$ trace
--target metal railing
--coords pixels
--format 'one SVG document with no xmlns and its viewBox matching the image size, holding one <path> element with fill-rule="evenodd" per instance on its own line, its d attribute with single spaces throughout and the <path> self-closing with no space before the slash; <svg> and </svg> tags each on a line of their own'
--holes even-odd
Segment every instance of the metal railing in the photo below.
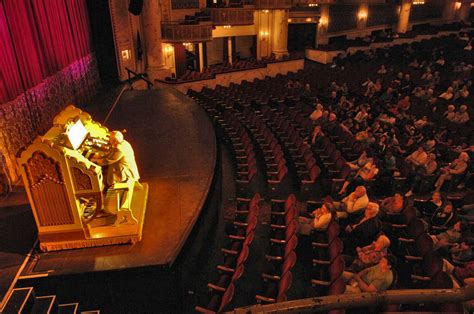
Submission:
<svg viewBox="0 0 474 314">
<path fill-rule="evenodd" d="M 125 67 L 127 74 L 128 77 L 127 82 L 131 90 L 133 90 L 133 85 L 132 85 L 134 81 L 142 80 L 147 83 L 147 88 L 150 89 L 152 88 L 154 84 L 146 78 L 148 77 L 147 73 L 137 73 L 133 71 L 126 67 Z"/>
</svg>

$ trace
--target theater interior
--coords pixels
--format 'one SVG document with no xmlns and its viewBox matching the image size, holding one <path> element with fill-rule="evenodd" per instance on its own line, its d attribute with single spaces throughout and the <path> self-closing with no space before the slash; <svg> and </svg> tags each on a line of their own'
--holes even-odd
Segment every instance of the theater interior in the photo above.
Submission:
<svg viewBox="0 0 474 314">
<path fill-rule="evenodd" d="M 474 311 L 474 143 L 474 95 L 474 49 L 474 1 L 459 0 L 0 0 L 0 281 L 0 313 L 339 313 L 432 312 L 470 313 Z"/>
</svg>

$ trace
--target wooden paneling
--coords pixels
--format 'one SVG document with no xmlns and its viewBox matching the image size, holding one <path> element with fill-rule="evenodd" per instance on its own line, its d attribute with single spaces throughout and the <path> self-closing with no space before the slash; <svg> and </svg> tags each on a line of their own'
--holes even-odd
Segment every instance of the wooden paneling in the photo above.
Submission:
<svg viewBox="0 0 474 314">
<path fill-rule="evenodd" d="M 293 5 L 291 0 L 255 0 L 255 8 L 260 9 L 282 9 L 289 8 Z"/>
<path fill-rule="evenodd" d="M 381 4 L 379 5 L 369 5 L 367 24 L 367 26 L 371 26 L 384 25 L 393 24 L 397 23 L 398 17 L 397 5 L 387 4 Z"/>
<path fill-rule="evenodd" d="M 431 19 L 437 19 L 442 17 L 442 7 L 438 5 L 434 4 L 426 4 L 422 5 L 412 5 L 411 10 L 410 17 L 410 21 L 419 21 Z"/>
<path fill-rule="evenodd" d="M 329 9 L 329 18 L 328 33 L 332 33 L 354 29 L 357 27 L 357 15 L 358 5 L 354 5 L 350 4 L 351 5 L 331 5 Z"/>
<path fill-rule="evenodd" d="M 211 8 L 210 10 L 211 20 L 213 24 L 218 26 L 223 25 L 250 25 L 254 24 L 254 9 L 234 8 Z"/>
<path fill-rule="evenodd" d="M 162 38 L 163 42 L 173 43 L 192 42 L 197 42 L 208 41 L 212 40 L 212 24 L 185 25 L 181 24 L 172 24 L 162 23 Z"/>
</svg>

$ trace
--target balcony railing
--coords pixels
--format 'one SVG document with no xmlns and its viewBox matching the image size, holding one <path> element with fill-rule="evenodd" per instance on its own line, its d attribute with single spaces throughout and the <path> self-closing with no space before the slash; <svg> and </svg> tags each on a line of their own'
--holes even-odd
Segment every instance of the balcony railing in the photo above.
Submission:
<svg viewBox="0 0 474 314">
<path fill-rule="evenodd" d="M 289 8 L 293 5 L 291 0 L 255 0 L 255 8 L 258 9 L 284 9 Z"/>
<path fill-rule="evenodd" d="M 254 24 L 254 10 L 246 8 L 211 8 L 210 10 L 211 20 L 214 25 L 250 25 Z"/>
<path fill-rule="evenodd" d="M 212 24 L 209 22 L 192 25 L 188 25 L 175 23 L 161 23 L 162 38 L 163 42 L 173 43 L 192 42 L 212 41 Z"/>
</svg>

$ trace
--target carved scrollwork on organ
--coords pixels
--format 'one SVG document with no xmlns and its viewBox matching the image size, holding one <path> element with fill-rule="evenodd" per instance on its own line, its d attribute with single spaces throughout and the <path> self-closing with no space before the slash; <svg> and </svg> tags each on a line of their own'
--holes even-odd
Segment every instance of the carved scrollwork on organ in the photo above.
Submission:
<svg viewBox="0 0 474 314">
<path fill-rule="evenodd" d="M 90 190 L 92 189 L 92 185 L 91 178 L 77 167 L 71 167 L 74 179 L 74 185 L 75 183 L 76 190 L 80 191 L 81 190 Z"/>
</svg>

